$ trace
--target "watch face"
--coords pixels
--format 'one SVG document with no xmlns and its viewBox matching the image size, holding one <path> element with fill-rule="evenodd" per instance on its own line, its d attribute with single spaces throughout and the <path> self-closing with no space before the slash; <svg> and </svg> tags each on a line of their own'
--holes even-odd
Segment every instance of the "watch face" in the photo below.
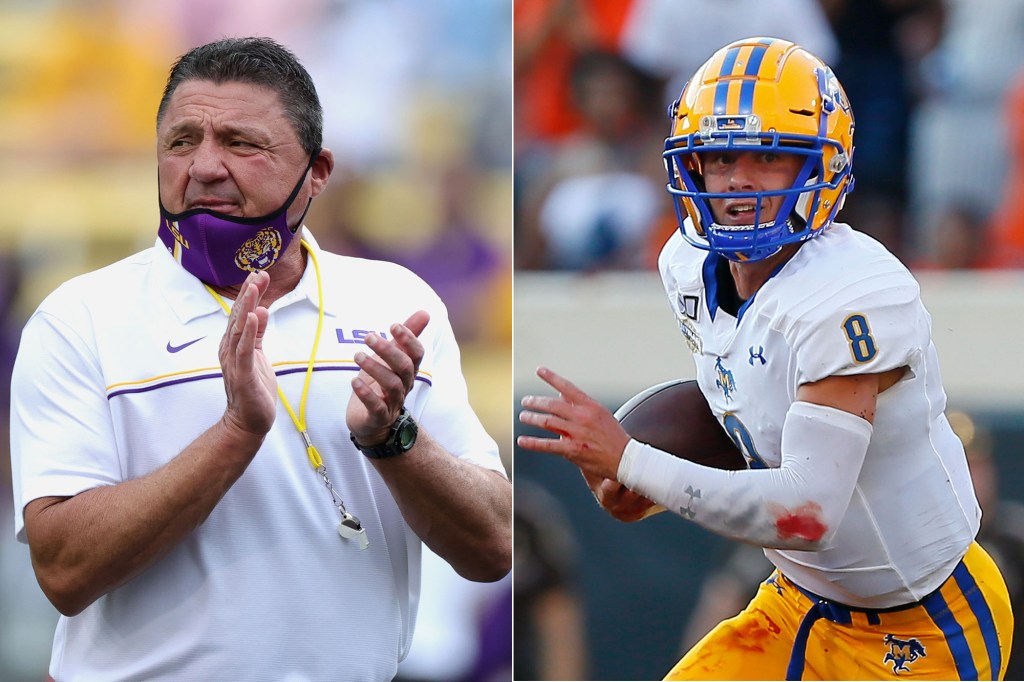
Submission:
<svg viewBox="0 0 1024 682">
<path fill-rule="evenodd" d="M 412 447 L 416 440 L 417 430 L 414 424 L 407 422 L 401 426 L 397 435 L 397 441 L 399 446 L 403 449 L 408 449 Z"/>
</svg>

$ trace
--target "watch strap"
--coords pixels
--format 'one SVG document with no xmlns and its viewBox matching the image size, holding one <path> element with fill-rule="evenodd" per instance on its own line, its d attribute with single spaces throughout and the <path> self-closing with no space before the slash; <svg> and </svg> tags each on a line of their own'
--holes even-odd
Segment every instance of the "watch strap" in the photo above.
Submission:
<svg viewBox="0 0 1024 682">
<path fill-rule="evenodd" d="M 418 426 L 408 410 L 403 406 L 400 411 L 398 416 L 390 428 L 387 437 L 382 443 L 372 446 L 363 445 L 358 442 L 354 435 L 350 433 L 350 439 L 355 447 L 361 451 L 364 455 L 372 459 L 381 459 L 388 458 L 403 454 L 411 449 L 415 443 L 418 432 Z"/>
</svg>

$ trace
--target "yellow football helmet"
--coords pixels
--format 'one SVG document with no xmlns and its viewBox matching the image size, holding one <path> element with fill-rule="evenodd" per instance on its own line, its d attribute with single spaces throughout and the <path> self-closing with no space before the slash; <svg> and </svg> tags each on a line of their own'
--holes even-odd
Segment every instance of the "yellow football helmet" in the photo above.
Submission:
<svg viewBox="0 0 1024 682">
<path fill-rule="evenodd" d="M 682 235 L 692 244 L 734 260 L 760 260 L 778 252 L 783 245 L 819 235 L 831 224 L 854 183 L 852 173 L 854 118 L 847 97 L 831 69 L 816 57 L 792 42 L 774 38 L 756 37 L 732 43 L 719 50 L 695 73 L 671 108 L 672 128 L 665 146 L 664 158 L 669 180 L 667 188 L 674 201 Z M 707 193 L 702 176 L 701 152 L 750 151 L 754 149 L 801 155 L 807 157 L 791 188 L 776 191 Z M 715 222 L 708 199 L 753 198 L 757 204 L 751 226 L 723 226 Z M 760 223 L 763 197 L 784 196 L 781 206 L 773 222 Z"/>
</svg>

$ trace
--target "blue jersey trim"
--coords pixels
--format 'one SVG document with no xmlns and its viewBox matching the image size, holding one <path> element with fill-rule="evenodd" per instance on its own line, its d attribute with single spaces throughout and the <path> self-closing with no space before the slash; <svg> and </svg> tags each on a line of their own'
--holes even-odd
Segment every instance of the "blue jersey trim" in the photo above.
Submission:
<svg viewBox="0 0 1024 682">
<path fill-rule="evenodd" d="M 709 315 L 709 319 L 713 322 L 716 314 L 719 307 L 717 299 L 717 290 L 718 286 L 716 272 L 719 255 L 713 252 L 709 252 L 705 260 L 702 268 L 705 288 L 705 300 L 707 304 Z"/>
</svg>

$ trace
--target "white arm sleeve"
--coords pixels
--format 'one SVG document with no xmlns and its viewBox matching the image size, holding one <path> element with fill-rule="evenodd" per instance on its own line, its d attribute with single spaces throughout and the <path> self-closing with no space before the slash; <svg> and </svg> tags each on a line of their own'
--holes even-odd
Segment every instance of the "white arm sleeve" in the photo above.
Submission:
<svg viewBox="0 0 1024 682">
<path fill-rule="evenodd" d="M 865 420 L 842 410 L 806 402 L 795 402 L 790 408 L 783 428 L 781 465 L 775 469 L 728 471 L 698 465 L 647 445 L 631 440 L 624 451 L 617 475 L 622 484 L 718 534 L 759 546 L 783 549 L 818 550 L 827 546 L 842 520 L 853 494 L 872 434 L 872 425 Z"/>
</svg>

